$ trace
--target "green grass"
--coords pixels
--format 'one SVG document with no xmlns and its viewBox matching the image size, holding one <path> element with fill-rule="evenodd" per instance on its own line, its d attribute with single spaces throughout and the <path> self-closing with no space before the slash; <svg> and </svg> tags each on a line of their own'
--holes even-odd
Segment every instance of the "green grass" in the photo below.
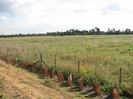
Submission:
<svg viewBox="0 0 133 99">
<path fill-rule="evenodd" d="M 57 58 L 57 65 L 62 68 L 68 68 L 74 71 L 77 71 L 77 62 L 79 59 L 81 63 L 81 67 L 86 69 L 87 71 L 86 76 L 88 77 L 92 77 L 96 76 L 99 79 L 113 83 L 118 83 L 119 69 L 121 66 L 122 70 L 122 82 L 125 88 L 129 90 L 133 89 L 133 36 L 131 35 L 124 35 L 112 36 L 107 35 L 105 36 L 66 36 L 60 37 L 62 36 L 48 37 L 49 36 L 43 37 L 32 37 L 12 38 L 0 38 L 0 51 L 1 55 L 6 55 L 10 56 L 14 58 L 18 57 L 19 59 L 26 60 L 34 62 L 38 60 L 39 58 L 39 52 L 43 53 L 43 58 L 48 65 L 54 65 L 54 57 L 56 54 Z"/>
</svg>

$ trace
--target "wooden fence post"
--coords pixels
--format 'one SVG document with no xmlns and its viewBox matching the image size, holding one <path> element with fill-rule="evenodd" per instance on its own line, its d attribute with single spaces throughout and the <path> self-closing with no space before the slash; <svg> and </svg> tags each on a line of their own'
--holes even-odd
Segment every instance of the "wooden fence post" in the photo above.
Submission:
<svg viewBox="0 0 133 99">
<path fill-rule="evenodd" d="M 119 87 L 121 87 L 122 81 L 122 68 L 120 68 L 120 69 L 119 73 L 120 71 L 119 76 Z"/>
<path fill-rule="evenodd" d="M 54 57 L 55 69 L 55 71 L 56 73 L 57 65 L 56 54 Z"/>
</svg>

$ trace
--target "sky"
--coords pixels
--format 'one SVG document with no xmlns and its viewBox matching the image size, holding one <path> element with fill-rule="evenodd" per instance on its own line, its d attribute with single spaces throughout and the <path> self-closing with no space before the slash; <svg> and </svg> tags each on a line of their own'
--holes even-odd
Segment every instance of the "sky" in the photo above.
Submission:
<svg viewBox="0 0 133 99">
<path fill-rule="evenodd" d="M 88 30 L 93 28 L 98 27 L 102 30 L 106 30 L 105 31 L 109 28 L 114 28 L 123 30 L 124 29 L 128 28 L 133 29 L 133 10 L 132 3 L 133 5 L 133 0 L 0 0 L 0 34 L 6 34 L 27 33 L 43 33 L 57 31 L 65 31 L 69 29 L 73 29 Z"/>
</svg>

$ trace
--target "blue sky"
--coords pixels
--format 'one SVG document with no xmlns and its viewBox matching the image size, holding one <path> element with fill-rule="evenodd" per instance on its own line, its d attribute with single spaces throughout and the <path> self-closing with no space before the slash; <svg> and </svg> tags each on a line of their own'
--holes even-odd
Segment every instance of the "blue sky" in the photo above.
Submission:
<svg viewBox="0 0 133 99">
<path fill-rule="evenodd" d="M 64 31 L 68 29 L 75 28 L 81 29 L 81 30 L 85 29 L 87 30 L 96 27 L 98 27 L 104 30 L 106 30 L 109 28 L 114 28 L 124 30 L 122 29 L 128 28 L 133 29 L 133 24 L 132 20 L 133 16 L 133 6 L 132 8 L 133 1 L 131 0 L 0 0 L 0 34 L 24 33 L 34 33 L 54 31 Z"/>
</svg>

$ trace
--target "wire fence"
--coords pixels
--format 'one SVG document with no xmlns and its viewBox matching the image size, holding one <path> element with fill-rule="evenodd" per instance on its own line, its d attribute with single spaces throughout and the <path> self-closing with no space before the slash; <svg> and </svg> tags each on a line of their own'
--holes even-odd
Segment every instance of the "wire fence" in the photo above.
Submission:
<svg viewBox="0 0 133 99">
<path fill-rule="evenodd" d="M 117 86 L 118 87 L 125 91 L 127 86 L 126 85 L 130 86 L 129 90 L 133 90 L 133 74 L 132 69 L 133 71 L 132 65 L 131 67 L 129 63 L 129 68 L 121 66 L 121 67 L 114 67 L 108 66 L 106 63 L 103 67 L 101 64 L 94 66 L 90 66 L 90 64 L 87 65 L 89 66 L 84 66 L 88 63 L 84 63 L 86 62 L 80 60 L 76 55 L 72 56 L 64 55 L 64 57 L 59 55 L 51 55 L 45 54 L 45 55 L 40 52 L 34 53 L 29 53 L 28 55 L 26 51 L 22 49 L 21 50 L 15 49 L 7 49 L 3 51 L 4 50 L 0 48 L 0 55 L 1 59 L 5 60 L 6 62 L 15 64 L 22 65 L 27 68 L 29 69 L 31 65 L 32 68 L 35 64 L 37 70 L 38 71 L 45 75 L 50 75 L 47 73 L 49 68 L 53 70 L 52 71 L 50 74 L 52 78 L 55 72 L 56 72 L 58 77 L 60 81 L 63 81 L 64 79 L 68 80 L 68 86 L 71 86 L 72 88 L 72 75 L 77 76 L 78 80 L 79 89 L 82 90 L 83 88 L 83 82 L 85 85 L 90 84 L 91 81 L 96 83 L 98 82 L 102 83 L 106 92 L 110 87 L 111 86 L 107 83 L 109 82 L 113 83 L 113 87 Z M 99 90 L 95 93 L 100 94 Z M 67 69 L 69 71 L 68 74 L 66 73 Z M 97 89 L 98 85 L 95 89 L 100 90 L 98 87 Z M 36 66 L 36 65 L 40 65 L 38 66 Z M 41 67 L 41 72 L 40 70 Z M 63 72 L 64 74 L 61 73 Z M 54 73 L 53 71 L 54 69 Z M 124 88 L 123 86 L 124 84 Z M 47 71 L 46 69 L 47 68 Z M 65 77 L 66 76 L 68 77 Z M 106 88 L 107 87 L 109 88 Z"/>
</svg>

